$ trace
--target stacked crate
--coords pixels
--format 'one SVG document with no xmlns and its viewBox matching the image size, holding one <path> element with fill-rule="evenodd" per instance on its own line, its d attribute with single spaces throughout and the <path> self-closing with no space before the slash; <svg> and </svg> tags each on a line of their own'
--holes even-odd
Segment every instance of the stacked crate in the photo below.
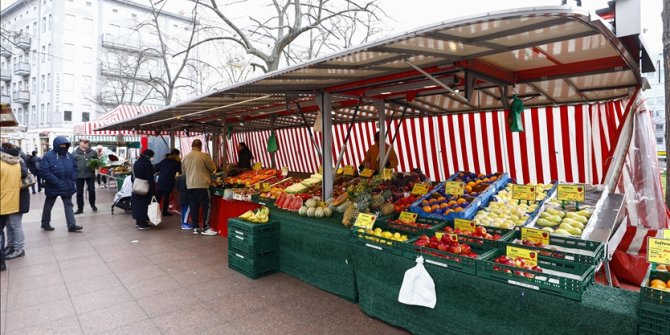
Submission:
<svg viewBox="0 0 670 335">
<path fill-rule="evenodd" d="M 657 279 L 666 282 L 670 282 L 670 274 L 667 270 L 661 271 L 657 270 L 658 265 L 652 263 L 644 280 L 640 288 L 641 299 L 639 307 L 639 334 L 670 335 L 670 291 L 658 289 L 650 287 L 650 280 Z"/>
<path fill-rule="evenodd" d="M 228 254 L 229 267 L 245 275 L 250 278 L 255 279 L 274 272 L 279 268 L 279 223 L 272 221 L 263 224 L 253 223 L 235 218 L 228 220 Z"/>
</svg>

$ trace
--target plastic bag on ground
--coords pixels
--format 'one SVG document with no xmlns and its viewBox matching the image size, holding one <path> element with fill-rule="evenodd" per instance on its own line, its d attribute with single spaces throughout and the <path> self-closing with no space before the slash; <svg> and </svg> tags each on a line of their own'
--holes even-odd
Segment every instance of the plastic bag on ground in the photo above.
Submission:
<svg viewBox="0 0 670 335">
<path fill-rule="evenodd" d="M 149 221 L 155 226 L 156 226 L 161 223 L 162 219 L 162 215 L 160 206 L 155 197 L 152 197 L 151 202 L 148 207 L 147 213 L 148 215 Z"/>
</svg>

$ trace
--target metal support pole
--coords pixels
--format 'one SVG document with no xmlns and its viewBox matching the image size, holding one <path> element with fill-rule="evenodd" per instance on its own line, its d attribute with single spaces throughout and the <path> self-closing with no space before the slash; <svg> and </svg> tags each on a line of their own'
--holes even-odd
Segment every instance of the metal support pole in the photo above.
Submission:
<svg viewBox="0 0 670 335">
<path fill-rule="evenodd" d="M 322 114 L 323 147 L 322 163 L 323 169 L 323 177 L 322 186 L 323 190 L 322 194 L 323 200 L 331 198 L 333 193 L 333 185 L 334 179 L 332 155 L 332 144 L 333 142 L 332 137 L 333 131 L 332 127 L 331 100 L 331 94 L 323 91 L 316 94 L 316 99 Z"/>
<path fill-rule="evenodd" d="M 304 113 L 298 101 L 295 101 L 296 106 L 298 111 L 301 116 L 306 127 L 309 133 L 310 138 L 314 147 L 316 151 L 319 156 L 322 156 L 322 153 L 317 144 L 312 130 L 312 126 L 308 123 Z M 324 113 L 322 109 L 322 114 Z M 331 123 L 332 125 L 332 120 Z"/>
<path fill-rule="evenodd" d="M 222 143 L 222 159 L 223 173 L 222 177 L 224 180 L 227 176 L 227 146 L 228 142 L 227 137 L 227 129 L 225 121 L 224 122 L 223 120 L 221 129 Z"/>
<path fill-rule="evenodd" d="M 393 149 L 393 144 L 395 140 L 398 135 L 400 127 L 404 121 L 406 112 L 408 107 L 406 105 L 401 115 L 401 117 L 395 132 L 391 140 L 389 148 L 385 151 L 383 162 L 387 161 L 392 149 Z"/>
<path fill-rule="evenodd" d="M 173 123 L 170 127 L 169 137 L 170 145 L 171 149 L 172 149 L 176 148 L 175 137 L 174 125 Z"/>
<path fill-rule="evenodd" d="M 379 118 L 379 124 L 378 128 L 379 134 L 379 138 L 377 139 L 379 144 L 379 152 L 380 154 L 378 158 L 379 162 L 379 171 L 377 172 L 382 172 L 385 166 L 387 156 L 380 153 L 386 153 L 386 145 L 385 141 L 386 135 L 386 128 L 385 101 L 380 101 L 374 104 L 377 111 Z"/>
<path fill-rule="evenodd" d="M 271 136 L 276 136 L 275 129 L 275 125 L 277 117 L 277 115 L 275 114 L 273 114 L 270 119 L 271 125 Z M 271 167 L 272 169 L 276 169 L 276 152 L 272 152 L 271 154 L 270 152 L 271 163 Z"/>
<path fill-rule="evenodd" d="M 215 163 L 215 164 L 219 165 L 220 154 L 220 150 L 219 149 L 221 145 L 221 141 L 220 139 L 218 130 L 214 130 L 212 134 L 213 138 L 212 137 L 213 149 L 213 159 Z"/>
<path fill-rule="evenodd" d="M 345 135 L 345 140 L 338 156 L 338 158 L 335 166 L 334 168 L 336 172 L 340 165 L 347 147 L 351 132 L 357 116 L 360 106 L 362 102 L 362 98 L 360 96 L 355 110 L 351 121 L 348 127 L 346 137 Z"/>
<path fill-rule="evenodd" d="M 439 80 L 416 65 L 406 60 L 405 59 L 405 63 L 406 63 L 429 79 L 434 82 L 439 86 L 451 93 L 451 96 L 472 108 L 479 110 L 479 108 L 471 103 L 465 98 L 460 95 L 450 87 Z"/>
</svg>

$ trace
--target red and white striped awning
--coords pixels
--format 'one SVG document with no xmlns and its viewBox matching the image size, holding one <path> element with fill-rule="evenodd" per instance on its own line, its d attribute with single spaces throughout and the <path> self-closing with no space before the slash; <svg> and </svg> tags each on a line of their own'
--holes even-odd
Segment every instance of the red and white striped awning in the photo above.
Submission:
<svg viewBox="0 0 670 335">
<path fill-rule="evenodd" d="M 155 111 L 159 107 L 155 106 L 145 106 L 123 105 L 116 106 L 116 108 L 93 121 L 83 123 L 75 126 L 74 134 L 99 135 L 131 135 L 138 134 L 135 132 L 126 130 L 125 131 L 96 130 L 108 125 L 128 120 L 141 115 Z"/>
</svg>

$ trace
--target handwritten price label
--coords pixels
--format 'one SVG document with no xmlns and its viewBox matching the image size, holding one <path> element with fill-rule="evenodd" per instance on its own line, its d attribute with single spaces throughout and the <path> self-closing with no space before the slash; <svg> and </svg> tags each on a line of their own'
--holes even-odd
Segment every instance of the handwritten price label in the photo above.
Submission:
<svg viewBox="0 0 670 335">
<path fill-rule="evenodd" d="M 365 168 L 360 174 L 361 177 L 371 178 L 374 173 L 374 170 L 369 169 Z"/>
<path fill-rule="evenodd" d="M 550 241 L 550 232 L 538 229 L 528 228 L 522 227 L 521 232 L 522 240 L 526 240 L 535 243 L 540 243 L 543 245 L 549 245 Z"/>
<path fill-rule="evenodd" d="M 257 171 L 262 169 L 262 164 L 260 162 L 256 162 L 258 163 L 253 164 L 252 169 Z"/>
<path fill-rule="evenodd" d="M 559 184 L 557 187 L 557 201 L 564 201 L 585 202 L 585 194 L 584 185 L 578 184 Z"/>
<path fill-rule="evenodd" d="M 537 187 L 534 185 L 520 185 L 512 184 L 512 199 L 516 200 L 529 201 L 535 201 L 537 194 Z"/>
<path fill-rule="evenodd" d="M 670 264 L 670 240 L 650 237 L 648 238 L 647 261 L 651 263 Z"/>
<path fill-rule="evenodd" d="M 475 225 L 474 221 L 457 218 L 454 221 L 454 228 L 460 230 L 461 232 L 474 233 L 475 231 Z"/>
<path fill-rule="evenodd" d="M 349 165 L 348 165 L 344 167 L 344 171 L 343 174 L 349 176 L 354 176 L 355 174 L 355 170 L 353 166 Z"/>
<path fill-rule="evenodd" d="M 466 184 L 461 181 L 446 181 L 444 189 L 445 189 L 445 193 L 448 194 L 452 195 L 459 196 L 463 195 L 465 190 L 465 185 Z"/>
<path fill-rule="evenodd" d="M 404 223 L 412 223 L 416 222 L 417 216 L 417 214 L 415 213 L 407 212 L 403 211 L 400 215 L 398 220 Z"/>
<path fill-rule="evenodd" d="M 364 213 L 359 213 L 359 214 L 356 221 L 354 225 L 361 228 L 368 230 L 368 229 L 372 229 L 376 220 L 376 215 Z"/>
<path fill-rule="evenodd" d="M 507 256 L 513 260 L 518 257 L 523 259 L 528 264 L 532 266 L 536 266 L 537 264 L 538 253 L 534 250 L 533 250 L 511 246 L 507 246 Z"/>
<path fill-rule="evenodd" d="M 425 195 L 428 191 L 430 187 L 428 184 L 422 183 L 418 183 L 414 185 L 414 186 L 411 193 L 413 195 Z"/>
</svg>

